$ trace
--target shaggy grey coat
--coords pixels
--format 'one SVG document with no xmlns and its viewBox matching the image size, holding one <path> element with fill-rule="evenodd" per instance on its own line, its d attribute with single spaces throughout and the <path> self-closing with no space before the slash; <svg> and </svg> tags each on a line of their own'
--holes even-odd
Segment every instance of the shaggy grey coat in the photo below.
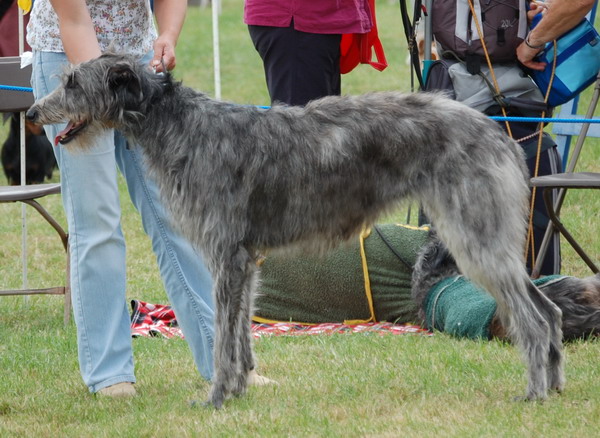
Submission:
<svg viewBox="0 0 600 438">
<path fill-rule="evenodd" d="M 494 122 L 475 110 L 437 94 L 374 93 L 360 96 L 327 97 L 297 108 L 278 105 L 265 109 L 218 101 L 173 81 L 170 76 L 154 75 L 130 56 L 107 54 L 65 72 L 62 86 L 29 109 L 28 119 L 44 124 L 72 121 L 59 140 L 67 147 L 85 148 L 85 136 L 107 127 L 119 129 L 143 149 L 150 169 L 178 228 L 203 254 L 214 279 L 216 318 L 215 373 L 208 401 L 219 408 L 228 395 L 245 392 L 248 373 L 256 366 L 251 347 L 250 312 L 257 279 L 256 256 L 262 250 L 294 246 L 327 248 L 352 236 L 384 212 L 396 208 L 400 201 L 409 198 L 421 203 L 464 274 L 494 295 L 502 320 L 521 349 L 528 368 L 527 399 L 544 399 L 549 388 L 560 390 L 564 386 L 560 310 L 531 284 L 523 260 L 528 198 L 527 173 L 520 147 L 506 136 Z"/>
</svg>

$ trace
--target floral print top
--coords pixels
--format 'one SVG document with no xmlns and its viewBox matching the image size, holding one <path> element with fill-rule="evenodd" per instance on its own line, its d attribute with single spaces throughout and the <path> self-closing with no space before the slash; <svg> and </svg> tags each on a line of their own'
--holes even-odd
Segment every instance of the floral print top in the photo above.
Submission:
<svg viewBox="0 0 600 438">
<path fill-rule="evenodd" d="M 109 46 L 116 51 L 142 56 L 152 49 L 156 34 L 151 8 L 148 0 L 86 0 L 95 28 L 99 44 L 102 51 L 106 50 Z M 39 51 L 60 52 L 64 51 L 60 35 L 57 16 L 49 0 L 35 0 L 27 30 L 27 40 L 32 49 Z"/>
</svg>

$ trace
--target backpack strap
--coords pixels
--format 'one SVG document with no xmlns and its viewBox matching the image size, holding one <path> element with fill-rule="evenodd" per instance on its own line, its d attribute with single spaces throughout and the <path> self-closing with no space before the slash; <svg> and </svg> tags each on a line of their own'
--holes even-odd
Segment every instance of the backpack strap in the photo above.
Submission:
<svg viewBox="0 0 600 438">
<path fill-rule="evenodd" d="M 411 23 L 408 12 L 407 0 L 399 0 L 403 25 L 411 61 L 411 72 L 416 76 L 419 83 L 419 88 L 423 91 L 425 87 L 422 75 L 418 49 L 418 45 L 416 41 L 416 34 L 414 25 L 419 19 L 421 14 L 422 6 L 421 0 L 414 0 L 414 7 L 413 22 Z M 427 15 L 427 13 L 424 9 L 424 14 Z"/>
</svg>

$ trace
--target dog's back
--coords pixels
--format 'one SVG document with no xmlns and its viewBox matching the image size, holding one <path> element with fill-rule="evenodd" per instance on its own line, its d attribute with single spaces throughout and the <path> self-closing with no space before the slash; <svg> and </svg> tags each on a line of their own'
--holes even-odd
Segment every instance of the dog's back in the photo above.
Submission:
<svg viewBox="0 0 600 438">
<path fill-rule="evenodd" d="M 158 104 L 146 121 L 149 136 L 142 140 L 151 163 L 159 163 L 163 174 L 167 174 L 182 186 L 196 187 L 196 198 L 207 197 L 197 203 L 196 220 L 205 216 L 207 203 L 212 209 L 223 208 L 223 216 L 247 222 L 236 228 L 249 230 L 243 240 L 261 247 L 280 246 L 313 236 L 317 241 L 346 239 L 408 196 L 430 198 L 432 189 L 445 196 L 456 187 L 466 191 L 464 175 L 479 173 L 478 178 L 492 173 L 489 184 L 514 185 L 521 201 L 522 207 L 528 192 L 525 180 L 526 173 L 521 149 L 486 117 L 439 95 L 386 92 L 360 96 L 330 97 L 309 103 L 305 108 L 278 106 L 265 110 L 213 101 L 200 102 L 192 123 L 175 120 L 170 123 L 187 123 L 187 127 L 168 128 L 170 137 L 175 131 L 187 136 L 194 130 L 197 143 L 190 144 L 180 139 L 171 141 L 169 148 L 148 137 L 161 138 L 153 129 L 162 123 L 152 118 L 164 113 Z M 490 209 L 498 209 L 498 203 L 509 200 L 487 199 L 488 192 L 476 200 Z M 209 199 L 230 197 L 235 192 L 235 201 L 216 204 Z M 184 174 L 178 171 L 183 164 L 198 170 L 193 174 Z M 242 218 L 232 211 L 243 206 L 248 211 Z M 310 208 L 313 199 L 320 199 L 320 208 Z M 479 179 L 471 178 L 472 184 L 480 184 Z M 202 175 L 205 181 L 192 181 Z M 464 117 L 472 117 L 466 125 Z M 184 202 L 173 199 L 170 204 Z"/>
</svg>

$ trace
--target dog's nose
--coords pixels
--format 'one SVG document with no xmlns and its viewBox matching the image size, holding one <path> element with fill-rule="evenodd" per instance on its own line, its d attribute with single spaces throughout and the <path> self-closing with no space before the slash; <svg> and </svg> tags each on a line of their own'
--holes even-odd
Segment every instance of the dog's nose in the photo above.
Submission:
<svg viewBox="0 0 600 438">
<path fill-rule="evenodd" d="M 38 117 L 38 113 L 36 109 L 34 108 L 30 108 L 26 113 L 26 119 L 30 122 L 35 123 Z"/>
</svg>

